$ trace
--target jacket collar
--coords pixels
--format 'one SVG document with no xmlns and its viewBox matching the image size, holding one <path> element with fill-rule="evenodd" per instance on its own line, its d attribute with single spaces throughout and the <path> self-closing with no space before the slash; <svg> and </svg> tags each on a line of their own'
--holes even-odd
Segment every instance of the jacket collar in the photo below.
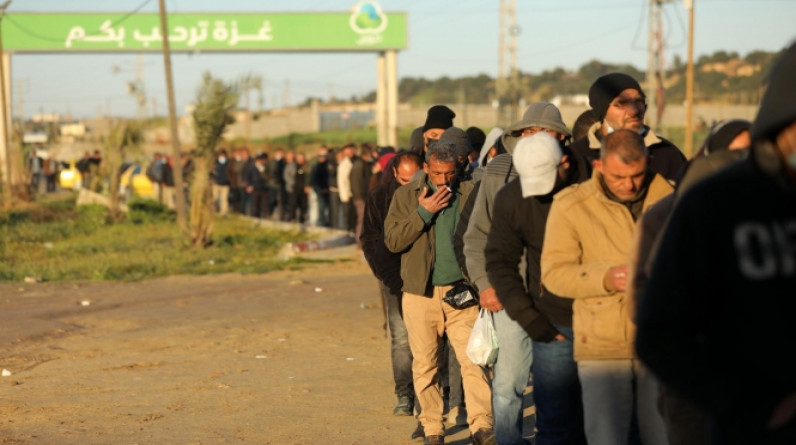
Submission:
<svg viewBox="0 0 796 445">
<path fill-rule="evenodd" d="M 662 198 L 674 191 L 672 185 L 662 176 L 653 172 L 653 177 L 650 181 L 647 187 L 646 196 L 644 199 L 643 210 L 644 212 L 652 205 Z M 590 180 L 600 200 L 622 206 L 622 204 L 609 198 L 606 193 L 601 181 L 602 174 L 594 169 Z"/>
<path fill-rule="evenodd" d="M 599 131 L 602 127 L 602 122 L 595 122 L 589 129 L 587 135 L 589 143 L 589 148 L 594 149 L 601 149 L 601 141 L 597 136 Z M 645 146 L 649 147 L 658 143 L 663 142 L 654 132 L 651 128 L 645 125 L 644 127 L 645 131 L 644 140 Z"/>
</svg>

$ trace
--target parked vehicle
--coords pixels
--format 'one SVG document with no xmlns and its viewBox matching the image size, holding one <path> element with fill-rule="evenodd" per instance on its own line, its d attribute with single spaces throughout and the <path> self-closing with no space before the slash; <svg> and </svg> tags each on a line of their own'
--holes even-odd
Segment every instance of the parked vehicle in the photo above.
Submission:
<svg viewBox="0 0 796 445">
<path fill-rule="evenodd" d="M 82 185 L 82 176 L 76 166 L 77 161 L 75 160 L 66 162 L 62 162 L 61 167 L 62 167 L 59 174 L 59 186 L 63 189 L 67 189 L 78 190 Z"/>
<path fill-rule="evenodd" d="M 134 196 L 138 196 L 150 198 L 154 198 L 154 189 L 152 181 L 145 175 L 147 165 L 136 164 L 132 164 L 124 167 L 120 179 L 120 194 L 128 199 Z"/>
</svg>

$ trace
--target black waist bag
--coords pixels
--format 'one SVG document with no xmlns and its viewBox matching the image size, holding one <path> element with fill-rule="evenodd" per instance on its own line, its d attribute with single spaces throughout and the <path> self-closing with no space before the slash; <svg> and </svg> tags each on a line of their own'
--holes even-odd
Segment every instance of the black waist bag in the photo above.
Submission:
<svg viewBox="0 0 796 445">
<path fill-rule="evenodd" d="M 453 308 L 461 310 L 478 304 L 479 300 L 478 291 L 472 284 L 465 280 L 462 280 L 455 283 L 451 289 L 447 291 L 442 300 Z"/>
</svg>

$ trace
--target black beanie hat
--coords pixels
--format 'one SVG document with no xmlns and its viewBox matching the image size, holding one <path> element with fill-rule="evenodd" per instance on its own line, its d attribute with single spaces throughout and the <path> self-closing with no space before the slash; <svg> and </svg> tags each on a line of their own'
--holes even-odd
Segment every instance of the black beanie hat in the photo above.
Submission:
<svg viewBox="0 0 796 445">
<path fill-rule="evenodd" d="M 723 150 L 727 150 L 729 145 L 738 135 L 744 131 L 749 131 L 752 125 L 749 121 L 741 119 L 732 119 L 734 120 L 723 121 L 717 124 L 711 131 L 705 143 L 704 154 L 711 155 Z"/>
<path fill-rule="evenodd" d="M 758 113 L 751 130 L 751 139 L 754 141 L 775 139 L 781 130 L 796 120 L 796 90 L 793 86 L 793 82 L 796 75 L 796 42 L 784 51 L 772 70 L 768 86 L 762 100 Z"/>
<path fill-rule="evenodd" d="M 644 96 L 644 94 L 638 82 L 629 75 L 622 73 L 610 73 L 600 77 L 591 85 L 589 92 L 589 103 L 596 117 L 601 121 L 604 119 L 606 112 L 611 101 L 626 89 L 635 89 Z"/>
<path fill-rule="evenodd" d="M 455 113 L 449 108 L 443 105 L 435 105 L 430 108 L 427 113 L 427 118 L 423 127 L 424 132 L 432 128 L 439 128 L 444 130 L 453 126 L 453 118 L 455 117 Z"/>
</svg>

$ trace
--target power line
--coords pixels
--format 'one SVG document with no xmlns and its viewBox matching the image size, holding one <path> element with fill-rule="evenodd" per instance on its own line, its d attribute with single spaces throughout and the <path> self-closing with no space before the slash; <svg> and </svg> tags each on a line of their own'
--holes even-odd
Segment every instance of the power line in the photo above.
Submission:
<svg viewBox="0 0 796 445">
<path fill-rule="evenodd" d="M 5 15 L 6 19 L 10 22 L 22 32 L 38 39 L 51 42 L 62 42 L 64 38 L 54 38 L 42 35 L 21 25 L 13 19 L 13 15 Z M 152 1 L 150 0 L 144 0 L 139 6 L 124 15 L 118 19 L 112 22 L 110 26 L 113 27 L 123 22 L 133 15 L 139 12 L 146 5 Z M 96 36 L 100 35 L 100 31 L 92 34 L 86 34 L 86 36 Z"/>
</svg>

